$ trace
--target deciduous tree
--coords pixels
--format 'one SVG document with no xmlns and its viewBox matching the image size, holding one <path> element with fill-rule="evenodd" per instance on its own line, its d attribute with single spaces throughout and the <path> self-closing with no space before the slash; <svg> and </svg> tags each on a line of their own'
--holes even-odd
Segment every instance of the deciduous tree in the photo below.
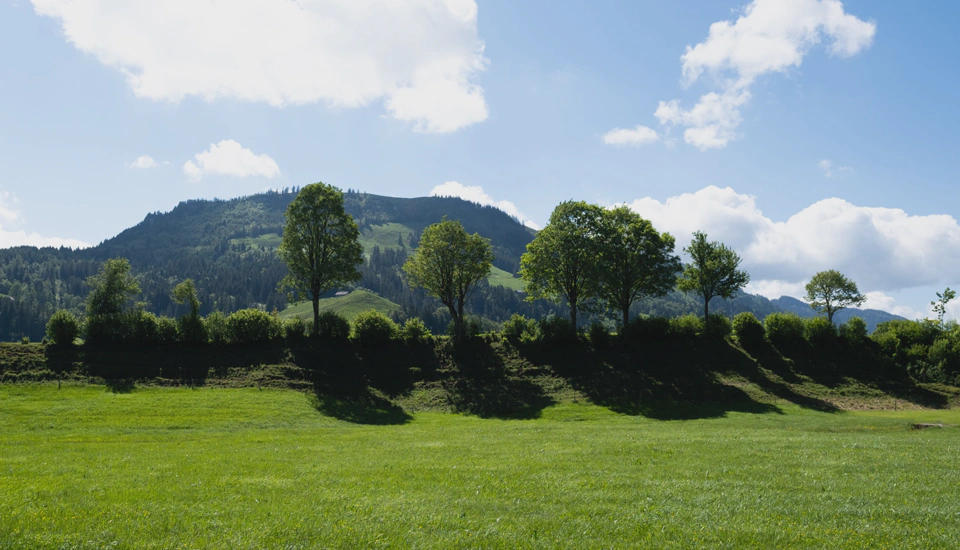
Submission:
<svg viewBox="0 0 960 550">
<path fill-rule="evenodd" d="M 358 228 L 352 217 L 344 211 L 343 193 L 333 186 L 322 183 L 315 183 L 303 187 L 284 213 L 286 222 L 278 252 L 287 265 L 290 273 L 280 282 L 280 290 L 289 290 L 288 297 L 291 301 L 307 299 L 312 300 L 314 317 L 313 333 L 317 333 L 319 322 L 319 300 L 322 295 L 332 289 L 360 279 L 360 273 L 356 267 L 363 262 Z"/>
<path fill-rule="evenodd" d="M 459 341 L 464 337 L 464 305 L 477 284 L 490 274 L 493 258 L 491 242 L 477 234 L 469 235 L 459 221 L 445 220 L 427 227 L 420 236 L 418 248 L 403 266 L 411 285 L 421 287 L 437 298 L 447 307 L 454 322 L 454 337 Z"/>
<path fill-rule="evenodd" d="M 603 211 L 601 207 L 580 201 L 566 201 L 555 208 L 546 227 L 539 231 L 522 256 L 520 274 L 525 283 L 525 289 L 530 300 L 545 298 L 554 300 L 565 299 L 570 308 L 570 321 L 576 330 L 578 313 L 589 300 L 598 296 L 598 239 Z"/>
<path fill-rule="evenodd" d="M 735 252 L 722 243 L 708 241 L 706 233 L 695 231 L 690 245 L 683 249 L 691 256 L 691 263 L 687 264 L 678 283 L 678 288 L 683 291 L 693 291 L 704 299 L 704 322 L 709 323 L 709 302 L 713 297 L 730 298 L 750 281 L 749 274 L 745 271 L 738 269 L 742 260 Z"/>
<path fill-rule="evenodd" d="M 865 296 L 859 293 L 856 283 L 850 280 L 836 270 L 829 270 L 816 273 L 805 287 L 806 291 L 805 299 L 810 303 L 811 307 L 827 315 L 828 321 L 833 322 L 833 317 L 836 312 L 851 306 L 855 307 L 860 305 L 866 300 Z"/>
<path fill-rule="evenodd" d="M 603 212 L 600 221 L 598 265 L 599 294 L 608 306 L 621 312 L 624 328 L 628 325 L 630 308 L 633 302 L 644 296 L 663 296 L 676 286 L 677 274 L 683 269 L 680 260 L 674 253 L 675 239 L 667 233 L 659 234 L 651 223 L 624 205 Z"/>
</svg>

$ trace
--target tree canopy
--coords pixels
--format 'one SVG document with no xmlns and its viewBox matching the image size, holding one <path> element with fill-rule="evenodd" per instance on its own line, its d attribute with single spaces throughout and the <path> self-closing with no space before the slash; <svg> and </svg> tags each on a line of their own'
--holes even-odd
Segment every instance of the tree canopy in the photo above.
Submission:
<svg viewBox="0 0 960 550">
<path fill-rule="evenodd" d="M 570 319 L 575 330 L 577 325 L 577 313 L 592 299 L 598 296 L 599 289 L 597 273 L 598 267 L 598 239 L 603 211 L 601 207 L 581 201 L 567 201 L 558 205 L 552 213 L 548 223 L 527 246 L 527 252 L 522 256 L 520 273 L 529 299 L 547 298 L 555 301 L 564 298 L 570 307 Z"/>
<path fill-rule="evenodd" d="M 603 211 L 600 220 L 598 262 L 599 295 L 608 307 L 621 312 L 623 327 L 629 323 L 629 311 L 633 302 L 644 296 L 662 296 L 676 287 L 677 275 L 683 267 L 678 257 L 673 254 L 675 239 L 667 233 L 659 234 L 651 223 L 625 206 Z"/>
<path fill-rule="evenodd" d="M 862 304 L 866 299 L 865 295 L 860 294 L 855 283 L 836 270 L 827 270 L 816 273 L 806 285 L 806 299 L 814 309 L 826 314 L 829 321 L 833 323 L 833 317 L 836 312 L 851 306 L 856 307 Z"/>
<path fill-rule="evenodd" d="M 362 247 L 359 241 L 359 231 L 352 217 L 345 212 L 343 194 L 338 188 L 322 183 L 315 183 L 303 187 L 287 208 L 285 215 L 286 222 L 278 252 L 288 267 L 289 273 L 280 283 L 279 287 L 290 291 L 288 296 L 291 301 L 310 299 L 313 304 L 315 334 L 318 326 L 320 297 L 329 290 L 360 279 L 360 273 L 356 267 L 363 262 Z"/>
<path fill-rule="evenodd" d="M 477 234 L 469 235 L 459 221 L 445 220 L 427 227 L 420 236 L 418 248 L 403 266 L 411 285 L 423 288 L 430 294 L 436 297 L 447 307 L 454 322 L 454 337 L 459 341 L 464 337 L 464 305 L 479 282 L 489 275 L 494 257 L 490 241 Z"/>
<path fill-rule="evenodd" d="M 742 260 L 736 252 L 719 242 L 708 241 L 705 233 L 696 231 L 690 244 L 683 249 L 691 256 L 691 263 L 687 264 L 678 283 L 678 288 L 682 291 L 693 291 L 704 299 L 704 322 L 709 321 L 709 303 L 712 298 L 718 296 L 724 299 L 731 298 L 750 281 L 748 272 L 738 269 Z"/>
<path fill-rule="evenodd" d="M 132 267 L 126 258 L 114 258 L 106 261 L 100 271 L 87 279 L 86 283 L 91 289 L 87 299 L 86 313 L 88 317 L 122 314 L 127 303 L 141 291 L 139 282 L 130 272 Z"/>
</svg>

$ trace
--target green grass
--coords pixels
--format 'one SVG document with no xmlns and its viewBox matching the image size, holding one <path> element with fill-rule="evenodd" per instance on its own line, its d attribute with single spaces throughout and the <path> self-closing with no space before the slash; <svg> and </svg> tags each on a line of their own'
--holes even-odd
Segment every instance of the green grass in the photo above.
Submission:
<svg viewBox="0 0 960 550">
<path fill-rule="evenodd" d="M 400 248 L 398 240 L 398 237 L 402 237 L 405 247 L 409 249 L 408 234 L 415 230 L 399 223 L 388 223 L 380 225 L 371 225 L 361 230 L 360 241 L 366 254 L 369 255 L 375 246 L 379 246 L 381 250 L 392 248 Z"/>
<path fill-rule="evenodd" d="M 502 286 L 512 290 L 516 290 L 520 291 L 524 290 L 524 282 L 510 273 L 497 267 L 492 267 L 490 275 L 487 280 L 491 286 Z"/>
<path fill-rule="evenodd" d="M 351 321 L 358 313 L 372 309 L 388 315 L 400 309 L 399 305 L 376 294 L 361 289 L 356 290 L 345 296 L 339 297 L 324 298 L 320 300 L 320 311 L 335 311 Z M 280 317 L 284 319 L 297 316 L 309 321 L 313 320 L 312 302 L 303 302 L 289 306 L 280 313 Z"/>
<path fill-rule="evenodd" d="M 788 405 L 766 415 L 731 412 L 720 418 L 666 421 L 617 414 L 596 405 L 568 401 L 546 408 L 535 420 L 497 420 L 437 412 L 393 415 L 394 425 L 358 425 L 319 413 L 315 396 L 287 390 L 138 388 L 129 393 L 112 393 L 98 386 L 0 385 L 0 548 L 267 548 L 360 547 L 488 548 L 712 547 L 951 548 L 960 544 L 957 455 L 960 445 L 956 428 L 909 430 L 910 422 L 960 422 L 957 410 L 820 413 Z"/>
<path fill-rule="evenodd" d="M 254 237 L 231 239 L 230 242 L 232 245 L 243 244 L 253 247 L 267 249 L 274 249 L 278 248 L 281 242 L 281 235 L 274 233 L 270 233 Z"/>
</svg>

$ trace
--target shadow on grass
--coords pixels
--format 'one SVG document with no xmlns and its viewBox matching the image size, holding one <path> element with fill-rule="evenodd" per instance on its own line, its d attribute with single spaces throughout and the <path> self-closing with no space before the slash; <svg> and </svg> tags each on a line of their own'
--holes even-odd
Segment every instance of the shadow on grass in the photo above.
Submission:
<svg viewBox="0 0 960 550">
<path fill-rule="evenodd" d="M 491 340 L 474 338 L 455 347 L 451 346 L 441 352 L 452 367 L 451 375 L 442 382 L 454 411 L 488 418 L 515 419 L 535 419 L 541 416 L 543 409 L 554 404 L 555 400 L 545 392 L 543 388 L 504 364 L 504 354 L 501 346 Z"/>
<path fill-rule="evenodd" d="M 134 379 L 126 378 L 112 378 L 103 380 L 107 388 L 111 393 L 118 394 L 127 394 L 132 392 L 136 388 Z"/>
</svg>

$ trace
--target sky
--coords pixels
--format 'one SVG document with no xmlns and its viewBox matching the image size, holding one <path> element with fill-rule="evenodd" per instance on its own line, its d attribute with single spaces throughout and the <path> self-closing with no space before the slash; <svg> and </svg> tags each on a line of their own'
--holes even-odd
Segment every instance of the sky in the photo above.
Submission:
<svg viewBox="0 0 960 550">
<path fill-rule="evenodd" d="M 516 1 L 174 0 L 0 0 L 0 246 L 93 246 L 155 213 L 192 198 L 228 198 L 317 182 L 389 196 L 447 195 L 498 206 L 535 228 L 544 226 L 557 203 L 574 198 L 607 206 L 626 204 L 678 239 L 678 253 L 697 229 L 737 250 L 752 278 L 748 292 L 803 297 L 803 286 L 817 270 L 838 269 L 856 282 L 871 306 L 913 318 L 931 315 L 928 305 L 945 286 L 960 287 L 960 194 L 953 192 L 958 179 L 960 108 L 957 101 L 960 3 L 945 0 L 913 3 L 857 0 Z"/>
</svg>

